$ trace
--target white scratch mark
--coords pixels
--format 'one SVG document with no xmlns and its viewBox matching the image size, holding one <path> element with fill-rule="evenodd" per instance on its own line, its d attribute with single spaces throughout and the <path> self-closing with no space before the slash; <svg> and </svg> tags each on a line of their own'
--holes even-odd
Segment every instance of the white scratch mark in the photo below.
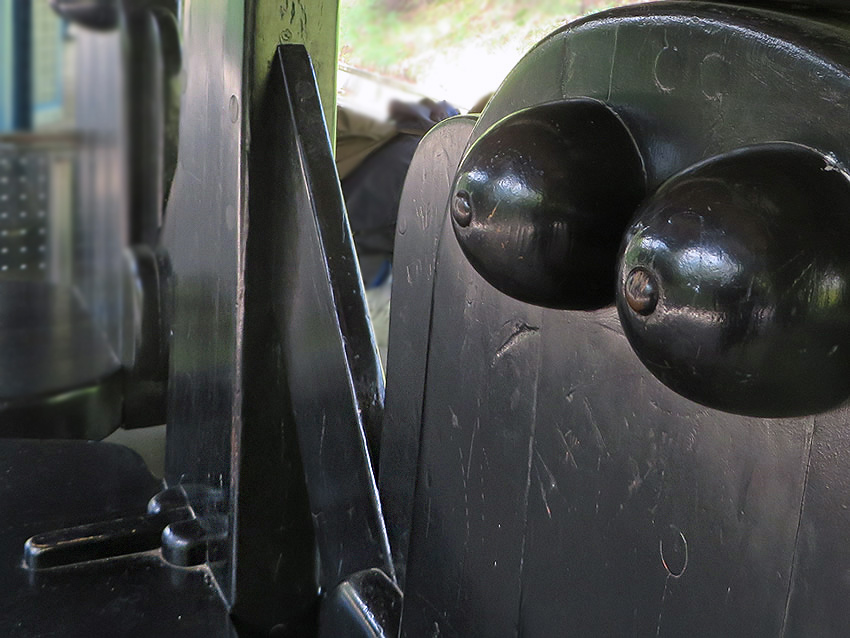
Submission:
<svg viewBox="0 0 850 638">
<path fill-rule="evenodd" d="M 430 495 L 427 500 L 426 524 L 425 536 L 426 540 L 429 536 L 431 520 L 431 506 L 432 500 Z"/>
<path fill-rule="evenodd" d="M 660 630 L 663 612 L 667 592 L 668 588 L 668 584 L 670 577 L 669 572 L 668 575 L 665 579 L 664 585 L 659 612 L 657 620 L 656 633 L 656 638 L 660 635 Z"/>
<path fill-rule="evenodd" d="M 565 454 L 564 461 L 570 464 L 574 469 L 578 468 L 573 452 L 574 448 L 579 447 L 580 443 L 571 430 L 569 430 L 565 433 L 561 432 L 557 427 L 556 431 L 565 448 Z"/>
<path fill-rule="evenodd" d="M 614 41 L 609 72 L 609 80 L 608 91 L 606 101 L 610 101 L 612 93 L 614 71 L 618 42 L 619 25 L 615 27 L 614 34 Z"/>
<path fill-rule="evenodd" d="M 499 359 L 509 351 L 528 338 L 538 332 L 539 328 L 534 326 L 530 326 L 524 322 L 516 324 L 514 331 L 508 338 L 497 350 L 494 357 L 494 361 Z"/>
<path fill-rule="evenodd" d="M 469 451 L 467 461 L 466 476 L 466 480 L 468 483 L 471 468 L 474 445 L 476 434 L 480 426 L 480 419 L 476 416 L 475 424 L 470 441 Z"/>
<path fill-rule="evenodd" d="M 593 431 L 594 438 L 598 448 L 608 457 L 611 457 L 601 431 L 599 428 L 594 416 L 589 402 L 587 398 L 584 399 L 584 404 L 588 419 Z"/>
</svg>

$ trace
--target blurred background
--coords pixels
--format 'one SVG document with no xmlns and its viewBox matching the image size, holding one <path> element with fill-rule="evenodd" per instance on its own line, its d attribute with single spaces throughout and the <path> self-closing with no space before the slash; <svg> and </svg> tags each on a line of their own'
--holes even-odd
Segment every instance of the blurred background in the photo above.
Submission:
<svg viewBox="0 0 850 638">
<path fill-rule="evenodd" d="M 484 96 L 495 91 L 510 70 L 533 45 L 555 29 L 581 16 L 608 8 L 637 2 L 627 0 L 340 0 L 340 47 L 338 85 L 340 104 L 378 118 L 386 118 L 388 102 L 393 99 L 416 100 L 425 96 L 437 100 L 446 100 L 465 113 Z"/>
<path fill-rule="evenodd" d="M 493 92 L 520 57 L 550 31 L 583 15 L 616 6 L 633 3 L 626 0 L 340 0 L 339 68 L 338 83 L 340 104 L 380 119 L 387 117 L 387 106 L 392 99 L 417 100 L 423 97 L 446 100 L 465 113 L 483 96 Z M 0 131 L 60 128 L 73 122 L 74 32 L 50 8 L 47 0 L 0 0 Z"/>
<path fill-rule="evenodd" d="M 66 66 L 72 53 L 65 26 L 46 1 L 18 2 L 14 0 L 0 0 L 0 130 L 7 131 L 60 126 L 68 123 L 74 109 L 66 78 L 70 68 Z"/>
</svg>

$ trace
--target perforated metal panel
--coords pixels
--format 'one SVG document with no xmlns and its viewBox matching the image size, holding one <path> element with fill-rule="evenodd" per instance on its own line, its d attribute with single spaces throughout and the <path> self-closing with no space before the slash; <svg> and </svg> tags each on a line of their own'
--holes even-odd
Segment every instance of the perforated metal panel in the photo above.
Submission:
<svg viewBox="0 0 850 638">
<path fill-rule="evenodd" d="M 31 150 L 9 145 L 0 147 L 0 279 L 47 279 L 49 272 L 48 262 L 50 258 L 49 241 L 50 173 L 50 153 L 45 150 Z"/>
</svg>

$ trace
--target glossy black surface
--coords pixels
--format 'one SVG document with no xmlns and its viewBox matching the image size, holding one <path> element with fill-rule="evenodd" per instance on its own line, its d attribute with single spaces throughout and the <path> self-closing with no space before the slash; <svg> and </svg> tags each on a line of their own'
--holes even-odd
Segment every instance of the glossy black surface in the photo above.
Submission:
<svg viewBox="0 0 850 638">
<path fill-rule="evenodd" d="M 247 3 L 222 1 L 185 3 L 182 22 L 186 80 L 180 110 L 179 159 L 164 220 L 162 242 L 171 263 L 172 281 L 167 307 L 170 335 L 166 480 L 170 486 L 193 485 L 187 496 L 197 515 L 221 513 L 227 517 L 226 538 L 222 544 L 215 543 L 206 563 L 240 632 L 267 634 L 273 627 L 309 625 L 317 614 L 318 590 L 315 539 L 288 386 L 283 333 L 275 312 L 289 300 L 281 294 L 279 259 L 286 258 L 284 238 L 301 227 L 289 205 L 295 192 L 304 187 L 289 110 L 283 110 L 281 68 L 258 64 L 263 77 L 254 77 L 252 32 L 255 7 Z M 201 550 L 186 529 L 172 538 L 187 549 L 182 560 L 193 562 Z M 293 188 L 281 194 L 282 184 Z"/>
<path fill-rule="evenodd" d="M 390 375 L 396 374 L 383 432 L 380 428 L 380 385 L 356 267 L 311 73 L 303 49 L 282 49 L 268 101 L 243 97 L 244 14 L 231 3 L 187 3 L 193 70 L 187 77 L 184 147 L 166 239 L 174 264 L 168 479 L 173 487 L 155 497 L 147 511 L 154 516 L 187 500 L 197 516 L 169 526 L 164 555 L 187 569 L 165 562 L 158 550 L 42 570 L 21 569 L 25 538 L 114 516 L 118 534 L 161 485 L 120 447 L 0 442 L 0 495 L 5 521 L 0 537 L 0 635 L 233 636 L 228 610 L 246 634 L 297 635 L 314 617 L 319 582 L 326 589 L 323 630 L 329 635 L 393 635 L 399 592 L 377 570 L 350 572 L 377 563 L 392 573 L 371 475 L 369 445 L 382 438 L 382 481 L 395 553 L 407 562 L 403 636 L 702 635 L 844 635 L 850 621 L 847 543 L 847 409 L 839 405 L 814 416 L 809 396 L 792 399 L 796 418 L 752 418 L 697 404 L 660 383 L 634 355 L 613 307 L 579 311 L 539 308 L 496 290 L 468 260 L 446 222 L 454 204 L 461 228 L 472 227 L 474 211 L 450 192 L 461 148 L 507 114 L 549 102 L 585 96 L 606 101 L 635 133 L 652 189 L 696 162 L 716 155 L 741 160 L 731 152 L 744 145 L 786 139 L 816 147 L 823 155 L 795 155 L 777 178 L 777 161 L 752 162 L 736 194 L 748 205 L 732 207 L 721 223 L 754 253 L 753 233 L 741 232 L 753 210 L 766 225 L 791 215 L 793 230 L 778 226 L 749 265 L 767 258 L 811 263 L 771 289 L 782 295 L 803 280 L 814 291 L 841 269 L 843 222 L 831 203 L 843 199 L 840 169 L 848 160 L 847 104 L 846 30 L 792 16 L 691 3 L 660 4 L 615 12 L 568 27 L 534 50 L 504 84 L 473 131 L 469 119 L 450 120 L 423 143 L 431 164 L 414 162 L 399 221 Z M 649 259 L 623 273 L 624 310 L 647 318 L 667 310 L 669 286 Z M 814 305 L 820 335 L 840 338 L 830 307 Z M 794 319 L 777 326 L 810 336 Z M 321 563 L 315 568 L 313 524 Z M 740 294 L 729 303 L 739 316 Z"/>
<path fill-rule="evenodd" d="M 132 96 L 128 104 L 127 121 L 133 124 L 128 127 L 126 144 L 131 160 L 128 198 L 130 209 L 128 228 L 129 243 L 153 246 L 157 243 L 166 196 L 165 185 L 167 181 L 165 154 L 177 150 L 168 147 L 171 140 L 166 134 L 166 124 L 179 110 L 179 102 L 172 103 L 172 79 L 180 72 L 179 59 L 179 30 L 176 20 L 176 3 L 165 0 L 149 0 L 122 11 L 123 30 L 127 41 L 125 62 L 129 76 L 133 78 L 131 86 Z M 161 5 L 157 11 L 151 7 Z M 177 48 L 176 65 L 174 52 Z"/>
<path fill-rule="evenodd" d="M 225 514 L 189 518 L 168 524 L 161 532 L 161 547 L 163 558 L 171 564 L 183 567 L 202 565 L 207 562 L 214 562 L 222 551 L 226 551 L 226 544 L 228 528 L 228 522 Z"/>
<path fill-rule="evenodd" d="M 383 380 L 369 321 L 355 253 L 310 60 L 303 46 L 279 46 L 274 79 L 275 133 L 269 140 L 276 152 L 269 157 L 269 182 L 255 191 L 257 201 L 278 201 L 265 236 L 248 242 L 249 259 L 255 254 L 271 277 L 267 317 L 280 336 L 286 395 L 291 407 L 286 416 L 296 427 L 319 558 L 319 585 L 328 592 L 351 573 L 376 567 L 395 577 L 370 457 L 369 440 L 376 445 L 383 405 Z"/>
<path fill-rule="evenodd" d="M 428 359 L 421 385 L 400 386 L 399 392 L 422 397 L 420 412 L 396 412 L 389 400 L 387 426 L 397 418 L 412 435 L 393 457 L 411 459 L 417 473 L 404 595 L 402 636 L 739 636 L 844 635 L 849 622 L 845 574 L 850 558 L 840 535 L 848 523 L 844 456 L 850 451 L 844 404 L 815 407 L 826 411 L 779 418 L 745 416 L 695 403 L 659 382 L 633 352 L 614 307 L 582 312 L 532 307 L 493 288 L 472 265 L 447 227 L 432 252 L 396 248 L 396 269 L 435 263 L 428 322 L 403 320 L 397 341 L 424 342 Z M 578 97 L 601 99 L 627 124 L 644 159 L 650 194 L 673 176 L 702 161 L 749 146 L 784 140 L 819 150 L 820 166 L 805 156 L 791 178 L 777 181 L 770 163 L 747 170 L 776 187 L 757 200 L 795 218 L 795 229 L 778 228 L 757 256 L 776 260 L 773 250 L 787 249 L 786 262 L 805 252 L 815 274 L 822 262 L 839 268 L 844 223 L 831 195 L 842 191 L 840 168 L 850 160 L 850 135 L 835 124 L 850 115 L 842 96 L 850 90 L 845 26 L 836 18 L 678 1 L 623 8 L 568 25 L 542 42 L 517 65 L 481 116 L 470 137 L 473 142 L 508 115 L 541 104 Z M 665 307 L 665 284 L 646 263 L 633 276 L 626 305 L 650 318 Z M 728 219 L 730 242 L 741 233 L 742 250 L 756 248 L 744 228 L 752 207 Z M 439 170 L 415 174 L 408 193 L 425 193 L 444 178 Z M 432 205 L 448 210 L 449 196 L 438 202 L 419 199 L 398 222 L 412 224 Z M 402 414 L 420 415 L 421 430 L 399 419 Z M 407 311 L 404 303 L 393 303 L 393 322 Z"/>
<path fill-rule="evenodd" d="M 530 107 L 503 118 L 474 142 L 466 153 L 458 170 L 451 207 L 456 235 L 468 258 L 481 275 L 499 290 L 524 301 L 554 307 L 581 309 L 602 307 L 612 301 L 616 256 L 621 237 L 645 192 L 643 163 L 628 129 L 614 112 L 600 102 L 586 99 L 574 99 Z"/>
<path fill-rule="evenodd" d="M 129 290 L 133 323 L 133 365 L 124 371 L 123 415 L 122 424 L 124 428 L 142 427 L 166 423 L 166 411 L 169 349 L 167 306 L 171 274 L 167 254 L 144 245 L 137 245 L 128 250 Z"/>
<path fill-rule="evenodd" d="M 825 10 L 846 12 L 850 9 L 844 0 L 715 0 L 720 3 L 742 6 L 760 6 L 765 8 L 784 9 L 795 9 L 799 11 L 810 11 L 816 13 Z"/>
<path fill-rule="evenodd" d="M 173 565 L 185 567 L 218 563 L 227 549 L 228 520 L 223 507 L 225 502 L 219 490 L 213 490 L 201 485 L 182 485 L 164 489 L 151 497 L 146 506 L 147 513 L 107 518 L 85 524 L 44 531 L 26 540 L 23 551 L 25 568 L 32 570 L 41 570 L 59 567 L 69 567 L 91 561 L 112 560 L 126 555 L 160 549 L 162 559 Z M 189 506 L 190 501 L 197 504 L 202 502 L 207 505 L 196 509 Z M 126 473 L 133 468 L 122 468 L 122 472 Z"/>
<path fill-rule="evenodd" d="M 163 529 L 175 516 L 189 517 L 188 511 L 177 512 L 170 511 L 154 516 L 135 516 L 120 518 L 40 533 L 28 539 L 24 546 L 24 564 L 26 568 L 38 570 L 99 560 L 158 549 Z"/>
<path fill-rule="evenodd" d="M 237 559 L 235 521 L 239 519 L 238 465 L 248 452 L 239 453 L 242 423 L 242 352 L 238 345 L 242 338 L 244 310 L 244 235 L 247 231 L 247 204 L 243 193 L 247 170 L 243 138 L 247 129 L 243 93 L 243 72 L 245 49 L 245 9 L 242 2 L 184 2 L 181 27 L 186 72 L 181 99 L 178 162 L 159 242 L 170 260 L 173 280 L 164 312 L 170 317 L 165 477 L 169 486 L 188 484 L 218 488 L 224 493 L 231 518 L 229 540 L 231 551 L 211 567 L 227 605 L 234 605 L 241 579 L 245 578 L 249 590 L 252 579 L 233 568 Z M 205 489 L 190 496 L 190 504 L 199 511 L 209 507 Z M 265 547 L 267 535 L 257 533 Z M 264 562 L 274 565 L 276 554 Z"/>
<path fill-rule="evenodd" d="M 166 554 L 177 562 L 195 562 L 207 547 L 207 564 L 240 631 L 267 634 L 273 627 L 287 635 L 315 623 L 321 584 L 327 590 L 353 571 L 376 565 L 391 570 L 364 433 L 379 432 L 383 385 L 363 303 L 362 292 L 312 70 L 303 51 L 271 65 L 254 64 L 252 31 L 258 8 L 249 3 L 199 2 L 183 6 L 184 66 L 189 69 L 180 112 L 179 160 L 164 222 L 162 243 L 168 254 L 173 280 L 166 309 L 170 334 L 166 479 L 170 486 L 199 486 L 186 496 L 201 520 L 206 512 L 226 515 L 225 542 L 206 542 L 200 522 L 168 530 Z M 213 517 L 208 528 L 218 534 L 220 519 Z"/>
<path fill-rule="evenodd" d="M 379 487 L 398 584 L 404 586 L 413 510 L 413 498 L 416 481 L 425 376 L 427 370 L 436 251 L 445 224 L 449 223 L 447 208 L 456 171 L 476 118 L 471 116 L 458 116 L 439 123 L 423 137 L 411 163 L 400 204 L 395 247 L 406 259 L 397 269 L 392 284 L 393 308 L 388 350 L 386 408 L 381 444 Z"/>
<path fill-rule="evenodd" d="M 148 501 L 163 485 L 150 475 L 140 457 L 118 445 L 75 441 L 28 441 L 0 440 L 0 507 L 3 513 L 3 525 L 0 531 L 0 634 L 14 638 L 58 636 L 73 638 L 95 636 L 234 636 L 225 608 L 207 568 L 188 570 L 169 567 L 155 551 L 46 569 L 28 570 L 22 562 L 26 538 L 54 529 L 94 523 L 110 516 L 118 519 L 144 512 Z"/>
<path fill-rule="evenodd" d="M 663 382 L 686 397 L 712 407 L 740 413 L 767 416 L 812 414 L 830 408 L 850 396 L 850 223 L 850 178 L 834 161 L 802 146 L 774 144 L 753 147 L 713 158 L 670 179 L 645 202 L 625 238 L 620 269 L 618 307 L 625 332 L 643 363 Z M 626 285 L 637 269 L 652 279 L 657 306 L 635 313 Z"/>
<path fill-rule="evenodd" d="M 5 281 L 0 284 L 0 333 L 3 337 L 0 353 L 0 436 L 36 438 L 103 438 L 121 424 L 122 384 L 119 361 L 77 293 L 73 288 L 37 281 Z"/>
<path fill-rule="evenodd" d="M 402 606 L 402 594 L 396 584 L 381 571 L 377 569 L 370 569 L 353 574 L 338 585 L 333 591 L 329 592 L 322 604 L 318 634 L 319 638 L 396 638 L 399 634 L 399 629 Z"/>
</svg>

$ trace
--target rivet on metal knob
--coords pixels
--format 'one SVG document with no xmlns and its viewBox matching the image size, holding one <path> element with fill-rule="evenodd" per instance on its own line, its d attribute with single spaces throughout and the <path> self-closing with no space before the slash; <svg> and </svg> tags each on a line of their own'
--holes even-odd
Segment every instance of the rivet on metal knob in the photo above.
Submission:
<svg viewBox="0 0 850 638">
<path fill-rule="evenodd" d="M 454 196 L 452 203 L 452 215 L 456 223 L 462 227 L 466 227 L 471 223 L 472 213 L 469 195 L 466 191 L 460 190 Z"/>
<path fill-rule="evenodd" d="M 642 267 L 635 267 L 628 275 L 624 284 L 624 294 L 629 307 L 635 312 L 644 316 L 651 314 L 657 306 L 659 292 L 656 277 L 649 269 Z"/>
</svg>

